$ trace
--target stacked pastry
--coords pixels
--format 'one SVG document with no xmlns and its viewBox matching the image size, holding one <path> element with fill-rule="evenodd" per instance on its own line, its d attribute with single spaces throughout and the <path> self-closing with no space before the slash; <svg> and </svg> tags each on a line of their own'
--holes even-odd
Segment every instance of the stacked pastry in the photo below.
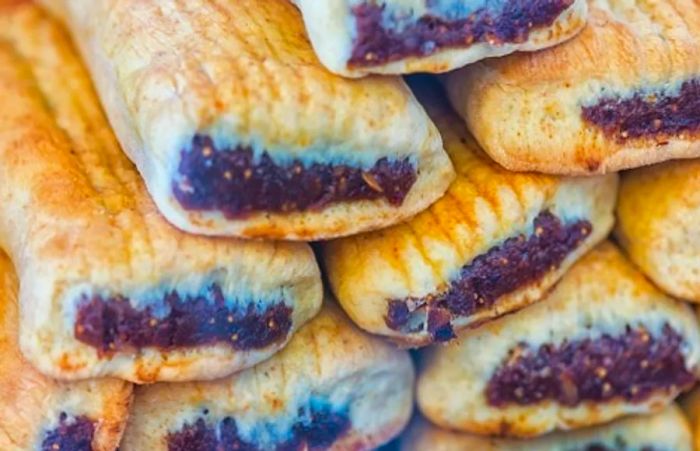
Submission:
<svg viewBox="0 0 700 451">
<path fill-rule="evenodd" d="M 8 407 L 0 419 L 0 448 L 15 450 L 370 450 L 392 440 L 408 425 L 416 398 L 419 411 L 399 444 L 406 450 L 564 450 L 691 449 L 693 427 L 673 401 L 700 378 L 700 322 L 683 300 L 700 301 L 694 217 L 700 215 L 695 161 L 671 162 L 618 175 L 616 171 L 677 158 L 700 157 L 700 5 L 696 1 L 586 0 L 40 0 L 0 0 L 0 217 L 0 263 L 1 377 Z M 438 77 L 418 76 L 406 83 L 399 74 L 451 71 Z M 308 241 L 316 241 L 327 287 Z M 417 347 L 417 370 L 404 347 Z M 693 396 L 686 403 L 692 419 L 697 402 Z"/>
</svg>

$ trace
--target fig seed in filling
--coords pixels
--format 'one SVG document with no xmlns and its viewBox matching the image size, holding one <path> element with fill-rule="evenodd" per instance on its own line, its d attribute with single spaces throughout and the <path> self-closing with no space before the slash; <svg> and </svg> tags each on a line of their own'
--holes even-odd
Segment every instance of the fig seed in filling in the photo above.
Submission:
<svg viewBox="0 0 700 451">
<path fill-rule="evenodd" d="M 349 67 L 367 67 L 376 66 L 408 57 L 420 57 L 427 56 L 447 48 L 466 48 L 478 43 L 487 42 L 492 45 L 526 42 L 532 31 L 552 25 L 562 13 L 572 5 L 575 0 L 506 0 L 504 5 L 494 12 L 486 7 L 477 10 L 465 18 L 453 19 L 448 18 L 455 15 L 454 11 L 437 12 L 433 11 L 406 25 L 398 18 L 392 17 L 385 7 L 377 5 L 375 1 L 366 1 L 354 7 L 352 11 L 356 25 L 356 36 L 354 40 L 352 54 L 348 62 Z"/>
<path fill-rule="evenodd" d="M 297 160 L 288 165 L 277 165 L 265 151 L 256 162 L 252 148 L 217 149 L 211 138 L 204 136 L 195 136 L 191 150 L 181 152 L 181 160 L 178 168 L 180 180 L 173 182 L 173 193 L 183 208 L 196 211 L 219 211 L 228 219 L 240 218 L 255 212 L 285 213 L 320 210 L 332 204 L 352 201 L 385 199 L 391 206 L 400 206 L 417 179 L 416 169 L 408 158 L 392 162 L 383 157 L 367 170 L 352 166 L 316 163 L 306 166 Z"/>
<path fill-rule="evenodd" d="M 281 300 L 261 308 L 250 302 L 246 307 L 228 306 L 219 285 L 214 284 L 209 288 L 210 296 L 199 295 L 182 297 L 176 290 L 166 294 L 163 300 L 169 313 L 163 317 L 154 315 L 150 307 L 140 310 L 133 307 L 127 298 L 120 296 L 105 298 L 99 296 L 85 297 L 79 305 L 74 331 L 76 339 L 95 348 L 102 354 L 152 347 L 168 350 L 179 348 L 223 343 L 236 350 L 261 349 L 285 339 L 292 326 L 292 309 Z"/>
<path fill-rule="evenodd" d="M 633 139 L 662 136 L 667 137 L 687 133 L 697 133 L 700 129 L 700 79 L 693 79 L 684 82 L 677 94 L 672 96 L 658 93 L 643 93 L 637 92 L 633 97 L 608 97 L 600 99 L 594 105 L 582 107 L 582 116 L 585 121 L 600 129 L 609 137 L 621 142 Z"/>
<path fill-rule="evenodd" d="M 566 224 L 549 211 L 543 211 L 533 221 L 533 233 L 528 237 L 521 235 L 507 239 L 501 244 L 493 247 L 462 268 L 459 275 L 444 292 L 418 299 L 390 300 L 385 321 L 388 327 L 394 330 L 410 333 L 422 330 L 422 323 L 410 331 L 408 327 L 411 317 L 423 311 L 426 313 L 428 330 L 434 341 L 446 341 L 454 338 L 451 322 L 455 317 L 472 315 L 478 312 L 492 308 L 500 297 L 532 283 L 558 267 L 570 253 L 574 251 L 592 232 L 592 224 L 586 220 L 574 221 Z"/>
<path fill-rule="evenodd" d="M 204 418 L 199 418 L 192 424 L 187 424 L 177 431 L 169 434 L 167 438 L 169 451 L 195 451 L 228 450 L 263 451 L 258 444 L 243 440 L 239 435 L 235 419 L 227 417 L 214 426 L 207 423 Z M 346 413 L 336 413 L 327 408 L 321 409 L 312 408 L 308 416 L 303 416 L 304 412 L 300 409 L 299 415 L 300 419 L 294 424 L 289 438 L 283 442 L 275 444 L 274 451 L 295 451 L 327 449 L 339 438 L 349 430 L 351 426 L 350 420 Z"/>
<path fill-rule="evenodd" d="M 59 425 L 54 429 L 46 432 L 41 447 L 42 451 L 92 451 L 92 442 L 95 431 L 95 423 L 85 416 L 69 417 L 65 412 L 61 412 L 59 419 Z"/>
<path fill-rule="evenodd" d="M 528 343 L 522 343 L 515 347 L 490 379 L 485 392 L 489 405 L 496 407 L 504 407 L 510 404 L 521 405 L 532 405 L 548 400 L 553 400 L 567 407 L 574 407 L 584 401 L 605 402 L 617 399 L 633 403 L 643 402 L 656 392 L 676 389 L 683 390 L 691 387 L 695 381 L 693 373 L 687 368 L 682 351 L 683 339 L 679 333 L 667 324 L 658 336 L 651 335 L 644 327 L 628 328 L 618 336 L 604 335 L 598 338 L 564 342 L 560 345 L 545 344 L 534 350 Z"/>
</svg>

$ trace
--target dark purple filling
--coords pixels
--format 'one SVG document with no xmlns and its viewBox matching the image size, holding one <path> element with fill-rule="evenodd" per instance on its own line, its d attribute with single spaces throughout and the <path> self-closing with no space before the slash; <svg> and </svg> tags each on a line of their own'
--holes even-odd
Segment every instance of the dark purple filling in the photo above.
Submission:
<svg viewBox="0 0 700 451">
<path fill-rule="evenodd" d="M 353 12 L 356 23 L 356 35 L 351 56 L 348 62 L 348 66 L 365 67 L 380 65 L 408 57 L 418 57 L 427 56 L 446 48 L 466 48 L 476 43 L 487 42 L 491 44 L 520 43 L 527 41 L 531 31 L 536 29 L 550 26 L 563 12 L 573 4 L 574 0 L 509 0 L 497 12 L 484 8 L 478 9 L 465 18 L 449 19 L 449 13 L 432 12 L 421 17 L 413 23 L 403 25 L 400 18 L 391 17 L 384 5 L 380 6 L 371 0 L 354 7 Z M 387 28 L 386 23 L 392 23 L 395 25 Z M 428 1 L 429 6 L 434 2 Z"/>
<path fill-rule="evenodd" d="M 386 199 L 392 206 L 400 206 L 417 178 L 416 168 L 406 159 L 392 163 L 386 158 L 379 159 L 369 171 L 346 165 L 314 164 L 306 167 L 299 160 L 285 166 L 276 165 L 265 151 L 256 163 L 252 149 L 240 147 L 233 149 L 217 149 L 211 139 L 205 136 L 195 136 L 191 150 L 181 152 L 181 160 L 178 169 L 181 179 L 173 184 L 174 195 L 183 207 L 190 210 L 209 211 L 220 211 L 226 218 L 238 218 L 254 212 L 271 212 L 280 213 L 319 210 L 333 203 L 352 201 Z"/>
<path fill-rule="evenodd" d="M 486 389 L 486 396 L 490 405 L 502 408 L 510 404 L 529 405 L 552 399 L 566 407 L 574 407 L 584 401 L 604 402 L 619 399 L 629 402 L 642 402 L 659 390 L 687 389 L 693 385 L 695 380 L 693 373 L 686 368 L 685 360 L 681 350 L 683 339 L 674 329 L 667 325 L 660 336 L 654 337 L 644 328 L 633 329 L 628 327 L 623 334 L 616 336 L 604 335 L 599 338 L 567 342 L 560 345 L 545 344 L 534 350 L 527 343 L 522 343 L 512 350 L 501 366 L 495 371 Z"/>
<path fill-rule="evenodd" d="M 700 130 L 700 79 L 694 79 L 685 82 L 677 95 L 673 96 L 662 94 L 648 94 L 638 93 L 629 98 L 617 97 L 610 97 L 602 99 L 592 106 L 583 107 L 582 114 L 585 121 L 600 128 L 608 136 L 622 142 L 631 139 L 635 139 L 653 136 L 671 136 Z"/>
<path fill-rule="evenodd" d="M 281 301 L 271 305 L 262 311 L 252 303 L 245 308 L 231 308 L 227 305 L 220 287 L 214 283 L 209 289 L 208 297 L 203 295 L 182 297 L 173 290 L 163 300 L 170 312 L 164 317 L 155 316 L 150 307 L 140 310 L 135 309 L 126 297 L 117 296 L 104 299 L 100 296 L 84 297 L 79 306 L 74 332 L 77 339 L 98 349 L 101 354 L 138 349 L 152 346 L 167 350 L 185 347 L 225 343 L 237 350 L 260 349 L 281 341 L 287 336 L 292 324 L 292 309 Z"/>
<path fill-rule="evenodd" d="M 59 425 L 53 430 L 46 432 L 42 445 L 42 451 L 92 451 L 92 442 L 95 430 L 94 424 L 91 420 L 84 416 L 74 417 L 69 418 L 65 412 L 61 412 L 59 419 Z"/>
<path fill-rule="evenodd" d="M 168 451 L 263 451 L 262 447 L 257 444 L 245 441 L 239 435 L 235 419 L 227 417 L 214 426 L 210 425 L 201 417 L 193 424 L 185 425 L 181 430 L 168 434 Z M 274 451 L 284 451 L 321 450 L 326 449 L 350 429 L 351 425 L 347 414 L 334 413 L 329 410 L 316 410 L 312 409 L 308 417 L 295 423 L 292 429 L 290 438 L 274 447 Z M 271 449 L 266 446 L 265 450 Z M 300 416 L 304 413 L 300 411 Z"/>
<path fill-rule="evenodd" d="M 409 333 L 415 331 L 406 329 L 413 314 L 419 314 L 424 307 L 427 317 L 427 328 L 435 341 L 447 341 L 455 336 L 450 322 L 457 316 L 469 316 L 481 311 L 492 308 L 498 299 L 502 296 L 534 282 L 559 266 L 567 256 L 581 244 L 592 232 L 592 226 L 589 221 L 581 220 L 566 224 L 547 210 L 537 216 L 534 221 L 534 233 L 528 237 L 521 235 L 511 238 L 487 251 L 462 268 L 459 275 L 444 292 L 420 299 L 390 300 L 385 323 L 392 329 Z M 422 330 L 424 324 L 419 324 L 415 330 Z"/>
</svg>

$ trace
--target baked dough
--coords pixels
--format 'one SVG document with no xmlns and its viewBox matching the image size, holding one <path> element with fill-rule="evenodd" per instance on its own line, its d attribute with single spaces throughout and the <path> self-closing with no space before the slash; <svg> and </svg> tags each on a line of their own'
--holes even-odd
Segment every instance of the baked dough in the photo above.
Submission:
<svg viewBox="0 0 700 451">
<path fill-rule="evenodd" d="M 422 72 L 445 72 L 485 58 L 505 55 L 519 50 L 532 51 L 549 47 L 569 39 L 581 30 L 585 24 L 587 13 L 586 0 L 464 0 L 457 2 L 449 0 L 293 0 L 302 11 L 310 39 L 321 61 L 329 70 L 345 76 L 356 77 L 374 73 L 391 74 Z"/>
<path fill-rule="evenodd" d="M 62 379 L 113 376 L 139 382 L 205 379 L 222 377 L 267 358 L 281 348 L 298 327 L 313 316 L 321 306 L 322 290 L 319 270 L 309 245 L 207 238 L 179 232 L 159 215 L 134 167 L 122 153 L 100 109 L 88 77 L 62 28 L 31 2 L 21 2 L 0 12 L 0 169 L 0 247 L 7 250 L 18 269 L 20 281 L 20 344 L 29 361 L 45 374 Z"/>
<path fill-rule="evenodd" d="M 312 240 L 350 234 L 393 224 L 425 208 L 443 194 L 454 174 L 442 146 L 439 134 L 401 79 L 397 77 L 351 81 L 328 73 L 317 60 L 306 37 L 300 15 L 289 2 L 276 0 L 153 2 L 135 0 L 46 0 L 42 1 L 67 21 L 89 67 L 108 116 L 123 147 L 140 171 L 158 208 L 168 220 L 185 231 L 201 234 Z"/>
<path fill-rule="evenodd" d="M 118 445 L 125 426 L 132 393 L 131 384 L 114 379 L 103 379 L 72 383 L 60 383 L 42 375 L 27 362 L 20 352 L 18 344 L 18 307 L 17 303 L 18 281 L 9 258 L 0 251 L 0 449 L 7 451 L 45 450 L 58 449 L 64 450 L 83 449 L 69 445 L 91 443 L 93 451 L 114 451 Z M 61 448 L 51 448 L 56 443 Z"/>
<path fill-rule="evenodd" d="M 691 388 L 700 372 L 700 329 L 690 307 L 663 294 L 631 266 L 611 243 L 605 243 L 592 251 L 573 267 L 545 300 L 514 315 L 502 318 L 464 336 L 452 345 L 430 349 L 422 356 L 417 393 L 419 407 L 427 418 L 443 427 L 480 434 L 498 434 L 519 437 L 537 436 L 558 429 L 565 430 L 600 424 L 628 414 L 657 412 L 666 406 L 682 391 Z"/>
<path fill-rule="evenodd" d="M 700 161 L 696 160 L 670 162 L 626 172 L 622 177 L 621 194 L 617 209 L 618 222 L 615 231 L 617 239 L 634 263 L 663 290 L 677 297 L 695 302 L 700 302 L 700 195 Z"/>
<path fill-rule="evenodd" d="M 540 299 L 578 258 L 608 235 L 614 221 L 613 212 L 617 189 L 617 175 L 582 178 L 568 178 L 531 174 L 513 174 L 501 168 L 483 153 L 447 106 L 442 93 L 428 79 L 418 78 L 412 83 L 442 134 L 446 148 L 459 174 L 445 196 L 425 211 L 404 223 L 382 230 L 332 241 L 324 246 L 323 256 L 330 286 L 344 309 L 359 326 L 373 333 L 387 336 L 405 345 L 418 346 L 450 339 L 459 331 L 521 308 Z"/>
<path fill-rule="evenodd" d="M 484 61 L 456 72 L 446 79 L 452 103 L 464 118 L 470 130 L 489 155 L 509 170 L 524 171 L 530 170 L 561 174 L 586 174 L 616 171 L 673 159 L 700 156 L 700 5 L 696 0 L 589 0 L 589 24 L 577 37 L 560 46 L 538 53 L 512 55 L 502 59 Z"/>
<path fill-rule="evenodd" d="M 541 438 L 526 440 L 491 438 L 445 430 L 432 425 L 421 418 L 415 419 L 402 440 L 401 451 L 519 451 L 524 450 L 535 451 L 608 450 L 659 450 L 692 451 L 692 436 L 688 421 L 676 405 L 672 405 L 658 414 L 632 416 L 604 425 L 572 432 L 550 434 Z"/>
<path fill-rule="evenodd" d="M 373 449 L 393 438 L 404 428 L 410 417 L 413 403 L 414 370 L 408 353 L 358 330 L 330 300 L 326 304 L 319 315 L 299 331 L 285 349 L 264 363 L 229 378 L 214 382 L 177 384 L 159 384 L 138 387 L 129 423 L 121 447 L 122 451 L 183 451 L 197 449 L 297 449 L 364 450 Z"/>
<path fill-rule="evenodd" d="M 693 436 L 693 444 L 692 449 L 695 451 L 700 451 L 700 387 L 695 387 L 690 393 L 681 399 L 681 405 L 690 422 L 690 426 Z"/>
</svg>

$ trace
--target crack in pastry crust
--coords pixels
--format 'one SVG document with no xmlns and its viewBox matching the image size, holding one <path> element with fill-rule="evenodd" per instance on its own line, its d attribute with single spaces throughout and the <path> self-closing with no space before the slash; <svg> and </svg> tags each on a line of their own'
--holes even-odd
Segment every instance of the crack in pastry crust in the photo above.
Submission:
<svg viewBox="0 0 700 451">
<path fill-rule="evenodd" d="M 229 307 L 219 286 L 215 284 L 208 289 L 210 296 L 181 296 L 176 290 L 166 294 L 163 300 L 167 312 L 164 316 L 155 314 L 149 306 L 140 310 L 132 306 L 129 299 L 122 296 L 107 297 L 95 296 L 89 298 L 85 295 L 79 304 L 75 329 L 75 337 L 82 342 L 94 347 L 102 354 L 112 354 L 116 352 L 130 352 L 147 347 L 155 347 L 166 350 L 223 343 L 236 350 L 263 349 L 271 345 L 283 342 L 291 330 L 293 309 L 282 301 L 270 303 L 260 307 L 253 303 L 248 303 L 241 307 Z"/>
<path fill-rule="evenodd" d="M 312 408 L 309 412 L 299 411 L 300 418 L 293 424 L 289 439 L 274 446 L 274 451 L 299 451 L 309 449 L 327 449 L 338 439 L 351 429 L 350 420 L 346 413 L 333 412 L 328 407 L 320 410 Z M 180 430 L 170 433 L 167 438 L 169 451 L 207 450 L 222 449 L 257 451 L 264 450 L 258 444 L 244 440 L 239 434 L 235 418 L 226 417 L 215 425 L 208 424 L 205 418 L 200 417 L 192 424 L 186 424 Z"/>
<path fill-rule="evenodd" d="M 46 432 L 45 437 L 41 446 L 41 451 L 60 451 L 64 450 L 71 451 L 93 451 L 92 443 L 95 432 L 95 422 L 85 416 L 69 417 L 64 411 L 60 415 L 58 426 L 52 430 Z"/>
<path fill-rule="evenodd" d="M 656 392 L 673 388 L 683 390 L 690 388 L 695 383 L 695 376 L 687 367 L 682 351 L 684 339 L 677 331 L 667 324 L 659 336 L 653 336 L 645 327 L 627 328 L 624 333 L 614 336 L 606 334 L 597 338 L 566 342 L 560 345 L 544 344 L 535 350 L 525 342 L 512 349 L 501 367 L 497 368 L 486 388 L 486 396 L 490 405 L 497 407 L 506 407 L 511 404 L 529 405 L 552 400 L 568 407 L 574 407 L 585 401 L 601 403 L 619 399 L 634 403 L 645 401 Z"/>
<path fill-rule="evenodd" d="M 427 328 L 434 341 L 446 341 L 455 337 L 451 323 L 454 317 L 469 316 L 478 311 L 493 308 L 500 297 L 533 282 L 559 266 L 569 254 L 577 248 L 592 232 L 592 224 L 586 220 L 579 220 L 566 224 L 547 210 L 535 217 L 533 225 L 533 233 L 528 237 L 522 234 L 508 239 L 500 245 L 493 247 L 462 268 L 458 277 L 450 283 L 449 288 L 444 292 L 419 299 L 393 300 L 389 301 L 386 322 L 390 328 L 410 333 L 406 328 L 411 322 L 411 317 L 419 315 L 427 316 Z M 422 330 L 426 325 L 421 323 L 416 326 L 413 320 L 413 329 Z"/>
<path fill-rule="evenodd" d="M 593 104 L 582 107 L 582 117 L 589 123 L 603 130 L 607 136 L 619 142 L 647 137 L 660 138 L 680 135 L 686 133 L 697 133 L 700 129 L 700 77 L 683 82 L 677 93 L 671 94 L 660 91 L 650 91 L 643 93 L 638 92 L 631 96 L 603 97 Z"/>
<path fill-rule="evenodd" d="M 356 25 L 356 34 L 353 44 L 352 53 L 348 63 L 348 67 L 368 67 L 381 65 L 408 57 L 421 57 L 430 55 L 447 48 L 466 48 L 483 41 L 493 45 L 508 43 L 522 43 L 527 41 L 532 30 L 551 26 L 564 11 L 573 5 L 574 0 L 508 0 L 503 6 L 494 11 L 487 7 L 483 7 L 463 18 L 451 19 L 448 11 L 433 11 L 408 24 L 402 24 L 400 18 L 393 17 L 387 12 L 386 5 L 381 6 L 374 2 L 366 1 L 351 8 Z"/>
<path fill-rule="evenodd" d="M 218 149 L 210 137 L 196 135 L 191 149 L 181 151 L 177 180 L 173 182 L 173 194 L 184 209 L 206 211 L 221 211 L 226 218 L 240 218 L 249 213 L 265 211 L 279 213 L 298 211 L 318 211 L 331 204 L 361 200 L 385 199 L 393 206 L 400 207 L 417 178 L 416 168 L 407 158 L 395 162 L 383 157 L 367 170 L 347 165 L 314 163 L 306 166 L 298 159 L 287 165 L 277 165 L 266 151 L 257 159 L 250 147 L 237 147 L 233 149 Z"/>
</svg>

